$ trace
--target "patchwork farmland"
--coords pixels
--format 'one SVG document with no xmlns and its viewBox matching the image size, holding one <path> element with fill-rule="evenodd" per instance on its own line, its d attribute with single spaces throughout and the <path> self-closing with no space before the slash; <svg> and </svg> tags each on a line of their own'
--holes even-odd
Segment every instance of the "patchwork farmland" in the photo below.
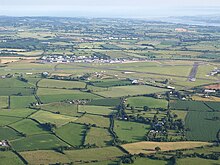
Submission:
<svg viewBox="0 0 220 165">
<path fill-rule="evenodd" d="M 158 165 L 191 164 L 219 164 L 220 154 L 219 144 L 220 140 L 220 118 L 219 61 L 219 31 L 218 27 L 193 26 L 160 22 L 146 22 L 142 20 L 118 19 L 57 18 L 31 18 L 27 17 L 21 18 L 1 17 L 0 22 L 0 158 L 0 164 L 7 165 L 27 164 L 40 165 L 54 164 L 105 165 L 121 165 L 132 164 L 137 165 L 154 164 Z M 180 26 L 187 30 L 183 32 L 176 31 Z"/>
</svg>

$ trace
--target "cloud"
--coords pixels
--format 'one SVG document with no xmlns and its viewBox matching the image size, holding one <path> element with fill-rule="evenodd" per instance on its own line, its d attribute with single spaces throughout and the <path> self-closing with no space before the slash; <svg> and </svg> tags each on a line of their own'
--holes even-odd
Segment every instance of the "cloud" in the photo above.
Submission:
<svg viewBox="0 0 220 165">
<path fill-rule="evenodd" d="M 147 6 L 151 7 L 156 6 L 183 6 L 208 6 L 206 5 L 213 6 L 220 5 L 220 4 L 219 0 L 0 0 L 0 6 L 25 6 L 23 5 L 30 6 L 79 6 Z"/>
<path fill-rule="evenodd" d="M 207 8 L 210 6 L 220 6 L 220 0 L 0 0 L 0 15 L 38 15 L 61 16 L 84 16 L 105 17 L 109 16 L 120 17 L 136 17 L 159 16 L 183 15 L 196 14 L 200 14 L 207 13 Z M 209 13 L 214 13 L 209 10 Z M 194 10 L 196 6 L 197 10 Z M 189 11 L 188 8 L 192 8 Z"/>
</svg>

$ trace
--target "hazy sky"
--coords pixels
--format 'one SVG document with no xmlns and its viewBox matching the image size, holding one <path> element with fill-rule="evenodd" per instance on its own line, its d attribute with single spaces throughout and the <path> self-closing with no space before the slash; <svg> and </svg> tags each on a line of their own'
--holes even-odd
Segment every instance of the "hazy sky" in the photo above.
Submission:
<svg viewBox="0 0 220 165">
<path fill-rule="evenodd" d="M 26 15 L 31 15 L 66 16 L 80 16 L 103 17 L 138 17 L 159 16 L 182 15 L 192 15 L 211 14 L 220 13 L 220 0 L 0 0 L 0 15 L 19 15 L 17 16 Z"/>
</svg>

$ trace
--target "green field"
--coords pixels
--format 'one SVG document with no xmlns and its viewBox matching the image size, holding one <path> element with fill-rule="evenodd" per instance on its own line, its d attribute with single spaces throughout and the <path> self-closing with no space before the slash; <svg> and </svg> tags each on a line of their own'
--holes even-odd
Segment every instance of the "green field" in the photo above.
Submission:
<svg viewBox="0 0 220 165">
<path fill-rule="evenodd" d="M 34 151 L 20 152 L 21 156 L 30 164 L 51 164 L 60 163 L 58 162 L 63 163 L 67 163 L 71 162 L 65 155 L 51 150 L 37 150 L 39 151 Z"/>
<path fill-rule="evenodd" d="M 84 82 L 74 81 L 70 81 L 56 80 L 48 79 L 44 79 L 42 80 L 38 83 L 38 85 L 39 87 L 54 88 L 72 89 L 74 88 L 75 89 L 85 88 L 86 84 Z"/>
<path fill-rule="evenodd" d="M 166 100 L 160 99 L 156 99 L 149 97 L 131 97 L 127 99 L 126 104 L 130 104 L 130 106 L 132 106 L 136 108 L 139 108 L 143 110 L 143 108 L 144 106 L 148 106 L 150 108 L 162 108 L 167 109 L 168 102 Z"/>
<path fill-rule="evenodd" d="M 41 135 L 36 135 L 30 136 L 17 140 L 11 141 L 11 144 L 13 148 L 17 151 L 37 150 L 52 149 L 53 149 L 57 147 L 63 146 L 67 146 L 67 144 L 57 138 L 53 135 L 51 134 L 39 134 Z"/>
<path fill-rule="evenodd" d="M 212 111 L 209 107 L 204 104 L 204 102 L 196 101 L 184 101 L 178 100 L 176 101 L 171 101 L 170 104 L 170 108 L 176 110 L 183 110 L 198 111 Z"/>
<path fill-rule="evenodd" d="M 81 116 L 81 114 L 77 112 L 77 105 L 65 103 L 63 102 L 56 102 L 54 103 L 44 104 L 40 106 L 41 108 L 41 109 L 49 111 L 55 113 L 59 113 L 63 115 L 75 116 L 76 117 Z"/>
<path fill-rule="evenodd" d="M 220 147 L 217 143 L 220 139 L 220 80 L 220 73 L 217 73 L 220 68 L 220 27 L 206 25 L 220 21 L 217 16 L 203 17 L 199 16 L 185 17 L 177 17 L 179 23 L 172 22 L 150 21 L 139 19 L 90 18 L 52 17 L 14 17 L 2 16 L 0 11 L 0 165 L 19 165 L 23 164 L 38 165 L 133 165 L 220 165 Z M 199 21 L 200 25 L 190 25 L 194 21 Z M 195 76 L 195 81 L 191 81 L 191 76 Z M 205 91 L 212 88 L 216 91 Z M 216 75 L 211 75 L 216 71 Z"/>
<path fill-rule="evenodd" d="M 40 122 L 41 123 L 47 123 L 49 122 L 57 125 L 57 127 L 59 127 L 66 124 L 66 123 L 70 123 L 69 122 L 77 120 L 77 118 L 75 117 L 67 116 L 58 114 L 50 113 L 52 112 L 43 111 L 39 111 L 30 116 L 30 118 L 32 118 Z"/>
<path fill-rule="evenodd" d="M 92 100 L 92 101 L 87 103 L 88 105 L 103 106 L 115 106 L 119 105 L 121 100 L 118 98 L 106 98 L 104 99 L 98 99 Z"/>
<path fill-rule="evenodd" d="M 20 88 L 31 87 L 33 86 L 29 84 L 16 79 L 17 78 L 8 78 L 4 79 L 0 79 L 0 87 L 3 88 Z"/>
<path fill-rule="evenodd" d="M 119 86 L 124 86 L 133 84 L 130 82 L 132 81 L 126 80 L 122 80 L 112 79 L 109 79 L 100 81 L 94 82 L 92 82 L 92 85 L 99 87 L 108 88 L 108 87 Z"/>
<path fill-rule="evenodd" d="M 169 163 L 167 161 L 159 160 L 155 160 L 147 158 L 137 158 L 136 160 L 135 158 L 133 165 L 146 165 L 144 164 L 148 165 L 146 164 L 153 165 L 166 165 Z M 125 165 L 124 163 L 123 165 Z"/>
<path fill-rule="evenodd" d="M 4 139 L 13 140 L 21 137 L 21 135 L 16 131 L 8 127 L 0 127 L 0 140 L 6 140 Z"/>
<path fill-rule="evenodd" d="M 1 86 L 0 91 L 0 96 L 10 96 L 15 95 L 28 96 L 33 95 L 34 90 L 32 89 L 34 88 L 22 88 L 18 87 L 14 88 L 2 88 Z"/>
<path fill-rule="evenodd" d="M 206 105 L 211 109 L 214 111 L 219 111 L 220 113 L 220 102 L 205 102 L 205 106 Z"/>
<path fill-rule="evenodd" d="M 79 112 L 83 113 L 85 112 L 89 114 L 93 114 L 104 115 L 108 115 L 114 113 L 116 110 L 113 108 L 115 107 L 98 106 L 82 105 L 80 105 L 79 108 Z"/>
<path fill-rule="evenodd" d="M 31 114 L 37 111 L 34 111 L 36 110 L 24 108 L 22 109 L 8 109 L 0 110 L 0 115 L 3 116 L 18 117 L 23 118 L 21 117 L 26 117 Z"/>
<path fill-rule="evenodd" d="M 174 116 L 174 114 L 178 116 L 178 118 L 182 119 L 184 122 L 188 112 L 183 110 L 171 110 L 171 112 Z"/>
<path fill-rule="evenodd" d="M 220 148 L 220 146 L 208 146 L 200 148 L 195 148 L 191 150 L 187 150 L 182 153 L 186 154 L 191 154 L 195 153 L 206 154 L 211 154 L 219 152 Z"/>
<path fill-rule="evenodd" d="M 151 110 L 146 112 L 144 111 L 139 112 L 139 110 L 133 110 L 135 111 L 131 110 L 126 110 L 126 113 L 129 115 L 133 116 L 137 116 L 137 115 L 153 119 L 153 118 L 156 114 L 159 119 L 160 119 L 166 116 L 166 112 L 162 111 L 159 111 L 159 115 L 157 110 Z"/>
<path fill-rule="evenodd" d="M 186 127 L 190 129 L 186 132 L 187 138 L 187 139 L 192 140 L 208 141 L 212 141 L 217 140 L 217 133 L 219 130 L 220 126 L 220 122 L 213 120 L 213 117 L 219 117 L 220 119 L 220 113 L 218 112 L 199 112 L 189 111 L 186 117 Z"/>
<path fill-rule="evenodd" d="M 58 136 L 62 139 L 69 144 L 71 144 L 73 146 L 78 146 L 82 145 L 83 142 L 82 141 L 84 134 L 85 130 L 85 126 L 78 124 L 72 123 L 68 123 L 70 124 L 67 124 L 55 130 L 57 136 Z"/>
<path fill-rule="evenodd" d="M 7 108 L 8 106 L 8 97 L 2 96 L 0 98 L 0 109 Z"/>
<path fill-rule="evenodd" d="M 26 135 L 30 135 L 39 134 L 46 133 L 48 132 L 44 131 L 38 123 L 32 120 L 28 119 L 25 119 L 23 120 L 10 125 L 13 128 L 19 132 L 20 132 Z"/>
<path fill-rule="evenodd" d="M 87 134 L 85 141 L 85 144 L 94 144 L 99 147 L 102 147 L 110 145 L 110 140 L 111 142 L 112 138 L 110 134 L 107 129 L 98 128 L 92 127 Z"/>
<path fill-rule="evenodd" d="M 76 123 L 87 124 L 95 124 L 96 126 L 108 128 L 110 123 L 109 118 L 95 115 L 84 114 L 86 115 L 84 115 L 75 121 Z"/>
<path fill-rule="evenodd" d="M 83 161 L 81 162 L 88 161 L 97 160 L 99 161 L 108 159 L 112 159 L 116 158 L 120 156 L 123 156 L 124 154 L 121 150 L 115 147 L 106 147 L 104 148 L 99 148 L 89 149 L 79 150 L 65 151 L 65 155 L 72 161 L 74 162 Z"/>
<path fill-rule="evenodd" d="M 118 161 L 119 162 L 116 158 L 116 160 L 110 160 L 104 161 L 94 162 L 92 163 L 93 162 L 89 163 L 84 163 L 81 165 L 118 165 Z"/>
<path fill-rule="evenodd" d="M 0 152 L 0 165 L 22 165 L 24 164 L 21 160 L 17 155 L 10 151 L 6 151 L 8 152 Z"/>
<path fill-rule="evenodd" d="M 107 90 L 108 91 L 95 92 L 95 93 L 105 97 L 117 97 L 128 96 L 148 94 L 162 92 L 166 91 L 166 89 L 159 88 L 143 85 L 140 85 L 136 86 L 126 86 L 112 87 Z"/>
<path fill-rule="evenodd" d="M 121 141 L 129 142 L 133 142 L 140 141 L 144 140 L 144 138 L 147 132 L 149 131 L 150 127 L 149 125 L 142 124 L 133 122 L 123 121 L 115 120 L 114 126 L 114 130 L 116 134 Z"/>
<path fill-rule="evenodd" d="M 21 118 L 15 117 L 4 116 L 0 116 L 0 126 L 4 126 L 15 122 L 21 120 Z"/>
<path fill-rule="evenodd" d="M 50 150 L 37 150 L 39 151 L 34 151 L 20 152 L 21 156 L 30 164 L 47 164 L 64 163 L 69 163 L 71 162 L 65 155 L 58 152 L 57 152 Z"/>
<path fill-rule="evenodd" d="M 11 108 L 23 108 L 30 107 L 28 106 L 32 103 L 36 103 L 37 102 L 34 96 L 11 96 Z"/>
<path fill-rule="evenodd" d="M 55 89 L 43 88 L 39 88 L 39 90 L 37 92 L 40 98 L 43 103 L 47 103 L 63 101 L 69 99 L 69 100 L 84 99 L 92 99 L 101 98 L 98 96 L 94 95 L 90 93 L 84 92 L 82 92 L 78 90 L 73 90 Z"/>
<path fill-rule="evenodd" d="M 201 158 L 186 158 L 184 159 L 178 159 L 177 164 L 180 165 L 187 165 L 191 164 L 198 165 L 219 165 L 220 163 L 220 161 L 218 160 L 203 159 Z"/>
</svg>

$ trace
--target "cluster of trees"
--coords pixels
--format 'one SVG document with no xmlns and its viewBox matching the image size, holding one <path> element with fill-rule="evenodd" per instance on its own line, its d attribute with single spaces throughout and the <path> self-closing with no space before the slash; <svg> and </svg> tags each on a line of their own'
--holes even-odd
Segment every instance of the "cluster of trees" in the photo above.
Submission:
<svg viewBox="0 0 220 165">
<path fill-rule="evenodd" d="M 18 54 L 13 52 L 0 52 L 0 54 L 1 58 L 3 56 L 11 57 L 12 56 L 22 56 Z"/>
<path fill-rule="evenodd" d="M 57 128 L 55 124 L 51 123 L 47 122 L 49 123 L 42 123 L 41 126 L 43 129 L 48 131 L 55 132 L 53 131 Z"/>
<path fill-rule="evenodd" d="M 59 80 L 72 81 L 79 81 L 79 78 L 77 78 L 69 76 L 64 76 L 54 75 L 48 78 L 51 78 L 49 79 Z"/>
<path fill-rule="evenodd" d="M 21 39 L 6 39 L 6 42 L 0 42 L 0 48 L 19 49 L 25 49 L 29 51 L 35 50 L 37 49 L 42 50 L 42 49 L 44 45 L 42 44 L 40 40 L 32 38 L 25 38 Z"/>
<path fill-rule="evenodd" d="M 174 96 L 175 96 L 179 99 L 182 99 L 183 97 L 187 97 L 180 92 L 178 91 L 172 91 L 172 95 L 169 91 L 165 93 L 165 95 L 168 101 L 172 100 L 171 99 L 171 95 Z"/>
<path fill-rule="evenodd" d="M 162 118 L 162 120 L 164 124 L 164 129 L 169 129 L 183 131 L 185 130 L 185 125 L 183 120 L 181 119 L 176 119 L 178 116 L 174 114 L 174 115 L 170 112 L 172 111 L 167 111 L 166 117 Z"/>
<path fill-rule="evenodd" d="M 214 152 L 210 154 L 199 153 L 185 154 L 181 151 L 177 150 L 176 152 L 170 151 L 164 152 L 166 153 L 171 152 L 169 153 L 170 157 L 164 156 L 159 156 L 158 158 L 157 154 L 152 154 L 148 155 L 141 153 L 137 155 L 129 155 L 129 154 L 125 156 L 121 157 L 120 162 L 119 160 L 118 165 L 125 164 L 133 164 L 138 157 L 147 158 L 154 160 L 162 160 L 170 162 L 167 164 L 175 165 L 177 164 L 177 160 L 179 159 L 188 158 L 200 158 L 204 159 L 219 160 L 220 156 L 220 153 L 218 152 Z M 157 152 L 161 150 L 159 149 L 161 148 L 157 147 L 155 149 Z"/>
<path fill-rule="evenodd" d="M 97 52 L 93 53 L 92 57 L 95 58 L 99 58 L 99 60 L 104 59 L 105 60 L 109 60 L 111 57 L 105 54 Z"/>
<path fill-rule="evenodd" d="M 119 141 L 118 137 L 114 131 L 114 117 L 112 114 L 110 117 L 110 124 L 109 129 L 108 129 L 113 138 L 113 140 L 111 142 L 112 145 L 117 145 Z"/>
<path fill-rule="evenodd" d="M 23 82 L 28 83 L 28 80 L 27 79 L 22 76 L 24 75 L 21 75 L 17 77 L 17 79 Z"/>
<path fill-rule="evenodd" d="M 185 140 L 184 135 L 185 137 L 185 125 L 182 119 L 175 119 L 176 116 L 171 114 L 169 110 L 166 115 L 167 116 L 161 119 L 163 120 L 159 121 L 157 116 L 156 114 L 150 122 L 151 126 L 151 129 L 154 131 L 149 131 L 146 136 L 146 140 L 159 141 L 175 141 L 171 138 L 168 138 L 168 130 L 175 130 L 179 133 L 176 134 L 176 136 L 180 136 L 180 139 L 178 140 Z"/>
</svg>

